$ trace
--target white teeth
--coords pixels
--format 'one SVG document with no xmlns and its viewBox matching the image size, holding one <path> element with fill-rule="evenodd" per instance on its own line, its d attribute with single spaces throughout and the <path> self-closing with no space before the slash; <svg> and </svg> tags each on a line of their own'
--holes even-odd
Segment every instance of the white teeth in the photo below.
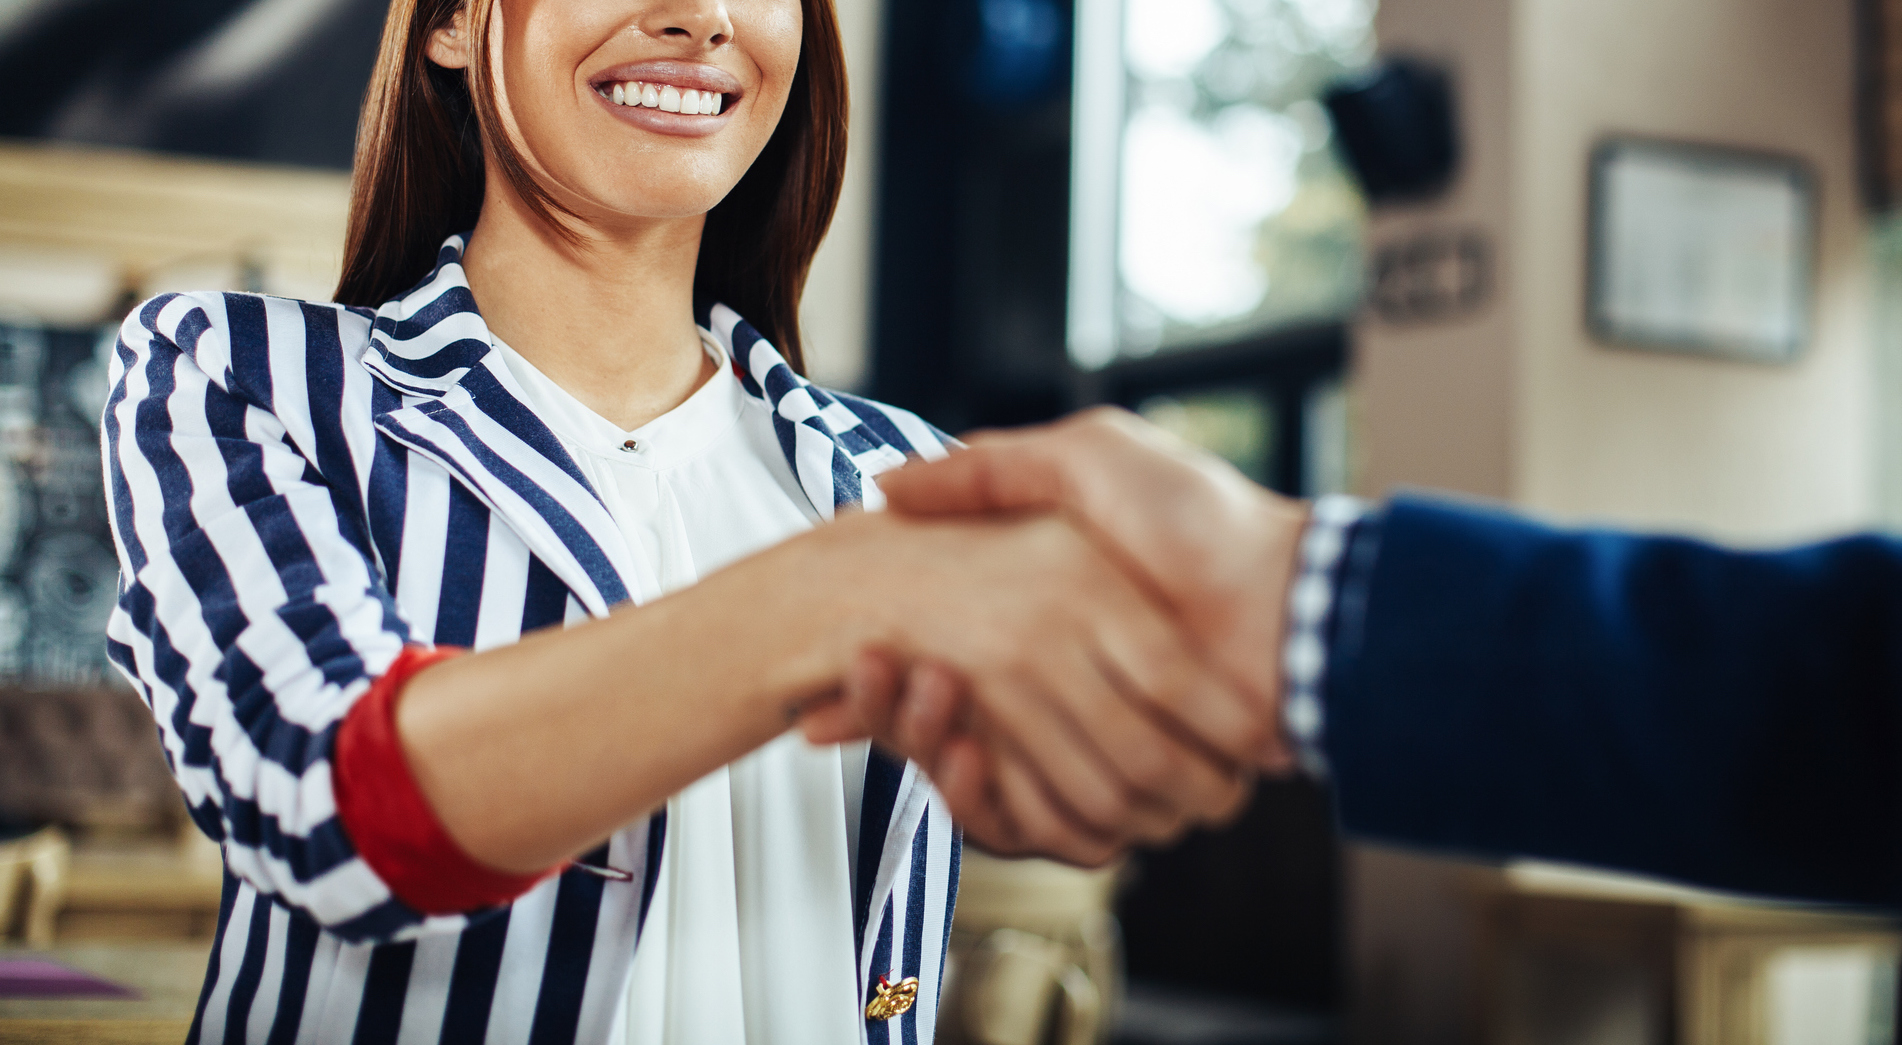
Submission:
<svg viewBox="0 0 1902 1045">
<path fill-rule="evenodd" d="M 617 105 L 636 106 L 691 115 L 716 115 L 725 111 L 726 95 L 715 92 L 638 82 L 615 82 L 607 90 L 607 96 Z"/>
</svg>

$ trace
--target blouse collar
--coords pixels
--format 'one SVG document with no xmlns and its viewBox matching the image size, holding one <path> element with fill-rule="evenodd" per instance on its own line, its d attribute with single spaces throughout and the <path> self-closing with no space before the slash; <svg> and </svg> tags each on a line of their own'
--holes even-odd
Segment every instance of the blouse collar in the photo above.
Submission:
<svg viewBox="0 0 1902 1045">
<path fill-rule="evenodd" d="M 590 454 L 616 465 L 634 465 L 653 470 L 669 469 L 701 455 L 736 423 L 748 398 L 723 351 L 710 332 L 700 330 L 703 348 L 715 367 L 713 374 L 680 404 L 636 429 L 623 429 L 587 406 L 508 344 L 498 339 L 494 346 L 516 380 L 520 398 L 576 452 Z"/>
</svg>

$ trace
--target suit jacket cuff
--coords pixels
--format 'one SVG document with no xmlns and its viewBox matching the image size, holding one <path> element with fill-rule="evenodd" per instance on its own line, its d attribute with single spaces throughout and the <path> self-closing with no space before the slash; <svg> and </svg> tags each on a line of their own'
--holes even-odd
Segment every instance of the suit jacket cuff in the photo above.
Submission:
<svg viewBox="0 0 1902 1045">
<path fill-rule="evenodd" d="M 1321 778 L 1328 772 L 1325 751 L 1326 712 L 1324 698 L 1329 651 L 1344 607 L 1353 601 L 1348 590 L 1370 556 L 1377 517 L 1372 505 L 1346 496 L 1323 496 L 1316 501 L 1298 550 L 1295 579 L 1289 590 L 1288 627 L 1282 653 L 1284 683 L 1282 708 L 1283 728 L 1293 745 L 1303 772 Z"/>
</svg>

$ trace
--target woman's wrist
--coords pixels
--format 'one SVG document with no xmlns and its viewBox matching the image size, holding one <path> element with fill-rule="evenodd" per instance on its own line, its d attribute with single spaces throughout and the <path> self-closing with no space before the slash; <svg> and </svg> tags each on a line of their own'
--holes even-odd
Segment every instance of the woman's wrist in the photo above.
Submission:
<svg viewBox="0 0 1902 1045">
<path fill-rule="evenodd" d="M 844 675 L 852 649 L 840 632 L 850 629 L 850 600 L 839 597 L 840 571 L 856 565 L 846 536 L 827 526 L 788 541 L 702 579 L 698 584 L 646 607 L 623 612 L 654 615 L 649 627 L 689 642 L 708 618 L 717 619 L 728 650 L 744 642 L 744 655 L 720 655 L 697 667 L 702 673 L 697 683 L 721 702 L 723 713 L 765 729 L 783 729 L 793 708 L 835 689 Z"/>
<path fill-rule="evenodd" d="M 925 572 L 915 568 L 920 555 L 930 559 L 929 566 L 935 570 L 956 557 L 949 549 L 932 550 L 932 530 L 945 530 L 945 525 L 880 513 L 850 513 L 774 551 L 786 554 L 795 577 L 789 586 L 810 596 L 801 599 L 801 612 L 812 626 L 799 669 L 807 696 L 837 687 L 861 652 L 869 648 L 901 648 L 907 646 L 906 622 L 917 617 L 916 596 L 937 597 Z"/>
<path fill-rule="evenodd" d="M 454 841 L 482 864 L 508 872 L 525 872 L 568 859 L 706 774 L 760 746 L 788 728 L 788 709 L 837 685 L 844 663 L 825 638 L 830 615 L 810 597 L 818 548 L 801 549 L 804 537 L 718 572 L 694 586 L 645 606 L 624 608 L 606 619 L 530 635 L 517 643 L 450 661 L 418 675 L 396 708 L 396 724 L 418 785 Z"/>
</svg>

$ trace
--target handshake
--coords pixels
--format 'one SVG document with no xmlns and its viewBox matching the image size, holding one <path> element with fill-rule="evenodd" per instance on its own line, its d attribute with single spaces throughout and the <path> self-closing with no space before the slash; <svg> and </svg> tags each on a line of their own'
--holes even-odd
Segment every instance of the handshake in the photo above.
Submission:
<svg viewBox="0 0 1902 1045">
<path fill-rule="evenodd" d="M 802 708 L 798 724 L 814 744 L 866 737 L 915 762 L 930 776 L 971 841 L 999 855 L 1042 856 L 1084 866 L 1101 865 L 1132 845 L 1165 843 L 1196 825 L 1224 822 L 1242 809 L 1257 773 L 1288 773 L 1295 764 L 1280 714 L 1285 618 L 1308 508 L 1265 491 L 1229 466 L 1120 411 L 1102 408 L 1041 429 L 977 436 L 966 451 L 880 477 L 890 511 L 846 520 L 842 530 L 902 533 L 882 548 L 873 586 L 891 586 L 890 611 L 853 639 L 857 652 L 837 695 Z"/>
</svg>

